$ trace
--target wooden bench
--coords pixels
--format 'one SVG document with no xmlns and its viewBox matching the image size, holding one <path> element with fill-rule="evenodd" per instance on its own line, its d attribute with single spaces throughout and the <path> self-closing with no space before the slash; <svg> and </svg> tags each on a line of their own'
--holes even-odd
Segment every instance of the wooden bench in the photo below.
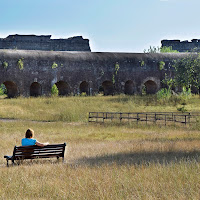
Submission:
<svg viewBox="0 0 200 200">
<path fill-rule="evenodd" d="M 35 159 L 42 158 L 49 158 L 56 157 L 58 160 L 61 156 L 64 162 L 64 156 L 66 143 L 62 143 L 64 144 L 52 144 L 41 147 L 36 145 L 30 146 L 15 146 L 13 151 L 13 155 L 11 156 L 4 156 L 5 159 L 6 157 L 7 163 L 7 167 L 10 159 L 14 165 L 14 163 L 15 160 Z"/>
</svg>

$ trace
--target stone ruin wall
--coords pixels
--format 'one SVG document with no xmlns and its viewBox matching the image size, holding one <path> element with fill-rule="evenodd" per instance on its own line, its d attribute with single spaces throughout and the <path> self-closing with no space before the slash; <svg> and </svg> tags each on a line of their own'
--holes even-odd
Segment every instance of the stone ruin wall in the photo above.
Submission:
<svg viewBox="0 0 200 200">
<path fill-rule="evenodd" d="M 169 47 L 171 46 L 173 50 L 176 50 L 180 52 L 200 52 L 200 39 L 193 39 L 193 41 L 192 39 L 190 43 L 188 40 L 184 41 L 176 40 L 163 40 L 161 41 L 162 47 Z"/>
<path fill-rule="evenodd" d="M 187 56 L 187 53 L 172 54 L 128 53 L 111 53 L 77 52 L 39 51 L 19 50 L 0 50 L 0 84 L 4 84 L 7 89 L 9 98 L 20 95 L 25 96 L 31 96 L 50 95 L 52 86 L 56 84 L 59 90 L 59 95 L 63 96 L 80 94 L 84 92 L 88 95 L 93 95 L 101 92 L 105 95 L 113 95 L 114 93 L 137 94 L 141 94 L 143 86 L 145 86 L 148 94 L 155 94 L 162 86 L 161 80 L 164 80 L 165 73 L 169 73 L 174 60 Z M 120 68 L 113 84 L 113 74 L 115 74 L 115 67 L 117 63 Z M 165 62 L 165 70 L 159 70 L 159 64 L 161 61 Z M 23 67 L 21 70 L 18 63 L 21 59 L 23 62 Z M 3 65 L 6 61 L 7 66 Z"/>
<path fill-rule="evenodd" d="M 89 40 L 88 39 L 84 39 L 80 36 L 73 37 L 66 39 L 51 39 L 51 35 L 43 35 L 39 36 L 33 35 L 9 35 L 8 37 L 4 38 L 0 38 L 0 49 L 6 49 L 27 50 L 33 50 L 54 51 L 91 51 L 89 44 Z"/>
</svg>

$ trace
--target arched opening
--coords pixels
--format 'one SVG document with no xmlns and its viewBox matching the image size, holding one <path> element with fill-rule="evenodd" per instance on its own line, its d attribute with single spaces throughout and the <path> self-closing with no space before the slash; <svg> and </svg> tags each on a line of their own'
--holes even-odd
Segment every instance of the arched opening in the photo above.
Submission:
<svg viewBox="0 0 200 200">
<path fill-rule="evenodd" d="M 61 96 L 65 96 L 69 95 L 70 91 L 70 89 L 68 83 L 64 81 L 60 81 L 54 84 L 57 86 L 58 90 L 58 95 Z"/>
<path fill-rule="evenodd" d="M 130 95 L 134 94 L 134 85 L 133 81 L 129 80 L 127 81 L 126 82 L 124 88 L 124 93 L 128 95 Z"/>
<path fill-rule="evenodd" d="M 155 94 L 157 91 L 157 85 L 154 81 L 150 80 L 149 80 L 144 83 L 144 84 L 146 92 L 146 94 Z"/>
<path fill-rule="evenodd" d="M 191 89 L 191 93 L 196 94 L 200 93 L 199 92 L 199 91 L 198 87 L 192 86 Z"/>
<path fill-rule="evenodd" d="M 84 81 L 80 84 L 80 94 L 85 93 L 88 95 L 89 93 L 89 86 L 88 82 Z"/>
<path fill-rule="evenodd" d="M 42 92 L 42 88 L 40 84 L 36 82 L 33 82 L 30 87 L 30 96 L 32 96 L 36 97 L 41 96 Z"/>
<path fill-rule="evenodd" d="M 8 99 L 9 98 L 13 98 L 18 96 L 19 94 L 17 86 L 14 82 L 10 81 L 5 81 L 3 84 L 5 85 L 7 92 Z"/>
<path fill-rule="evenodd" d="M 112 82 L 110 81 L 104 81 L 102 84 L 104 95 L 113 95 L 114 93 L 114 87 Z"/>
</svg>

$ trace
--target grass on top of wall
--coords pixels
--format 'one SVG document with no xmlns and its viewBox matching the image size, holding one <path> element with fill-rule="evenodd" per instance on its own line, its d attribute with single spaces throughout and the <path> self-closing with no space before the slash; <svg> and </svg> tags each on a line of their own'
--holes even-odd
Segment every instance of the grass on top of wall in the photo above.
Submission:
<svg viewBox="0 0 200 200">
<path fill-rule="evenodd" d="M 50 97 L 28 98 L 6 99 L 0 99 L 0 118 L 19 119 L 31 120 L 44 121 L 55 121 L 78 122 L 86 122 L 88 118 L 88 112 L 102 112 L 100 111 L 107 112 L 177 112 L 177 109 L 184 106 L 184 109 L 190 112 L 200 112 L 200 100 L 199 96 L 194 96 L 186 101 L 186 105 L 181 105 L 181 101 L 163 102 L 158 101 L 155 96 L 131 96 L 120 95 L 116 96 L 103 96 L 81 97 L 76 96 L 64 97 Z"/>
</svg>

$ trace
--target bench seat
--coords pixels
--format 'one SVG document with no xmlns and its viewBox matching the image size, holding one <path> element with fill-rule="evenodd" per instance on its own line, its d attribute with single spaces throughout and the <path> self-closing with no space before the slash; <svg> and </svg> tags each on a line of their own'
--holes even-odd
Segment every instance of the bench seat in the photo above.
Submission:
<svg viewBox="0 0 200 200">
<path fill-rule="evenodd" d="M 9 156 L 5 155 L 4 158 L 6 158 L 7 162 L 7 166 L 9 165 L 8 161 L 11 160 L 13 164 L 15 160 L 35 159 L 42 158 L 49 158 L 56 157 L 57 159 L 61 157 L 63 160 L 64 162 L 64 155 L 65 151 L 66 143 L 62 143 L 64 144 L 52 144 L 41 147 L 36 145 L 28 146 L 15 146 L 13 151 L 13 155 L 11 156 Z"/>
</svg>

